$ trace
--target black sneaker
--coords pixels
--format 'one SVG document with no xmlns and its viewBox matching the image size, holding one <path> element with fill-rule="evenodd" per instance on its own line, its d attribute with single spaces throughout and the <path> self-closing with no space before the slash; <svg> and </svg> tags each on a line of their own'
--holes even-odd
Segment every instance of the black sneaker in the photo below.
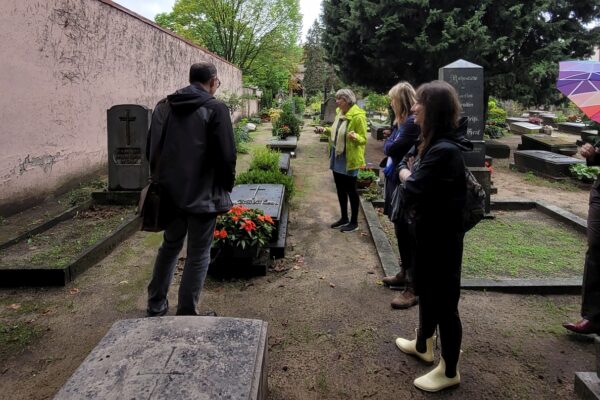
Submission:
<svg viewBox="0 0 600 400">
<path fill-rule="evenodd" d="M 341 227 L 340 231 L 346 233 L 353 232 L 358 230 L 358 226 L 357 223 L 347 223 L 347 224 Z"/>
<path fill-rule="evenodd" d="M 349 223 L 348 219 L 345 219 L 341 218 L 341 219 L 333 223 L 330 227 L 336 229 L 334 228 L 339 228 Z"/>
</svg>

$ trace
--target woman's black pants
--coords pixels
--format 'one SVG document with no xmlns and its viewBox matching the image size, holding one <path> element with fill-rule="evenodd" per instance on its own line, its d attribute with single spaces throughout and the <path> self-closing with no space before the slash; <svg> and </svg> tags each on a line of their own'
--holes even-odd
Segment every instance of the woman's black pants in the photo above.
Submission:
<svg viewBox="0 0 600 400">
<path fill-rule="evenodd" d="M 429 238 L 427 245 L 422 247 L 417 244 L 417 250 L 415 262 L 415 283 L 419 300 L 419 328 L 417 338 L 417 349 L 421 352 L 425 351 L 425 340 L 433 336 L 438 325 L 443 358 L 446 364 L 446 375 L 453 378 L 456 373 L 456 367 L 459 359 L 462 336 L 462 326 L 458 310 L 458 306 L 460 295 L 460 279 L 462 259 L 464 233 L 447 233 L 437 239 L 438 235 L 433 235 L 436 239 Z"/>
<path fill-rule="evenodd" d="M 341 219 L 348 219 L 348 213 L 347 208 L 348 200 L 350 200 L 351 212 L 351 218 L 350 222 L 357 223 L 358 217 L 359 197 L 356 186 L 357 177 L 333 172 L 334 180 L 336 186 L 338 198 L 340 206 L 341 214 Z"/>
</svg>

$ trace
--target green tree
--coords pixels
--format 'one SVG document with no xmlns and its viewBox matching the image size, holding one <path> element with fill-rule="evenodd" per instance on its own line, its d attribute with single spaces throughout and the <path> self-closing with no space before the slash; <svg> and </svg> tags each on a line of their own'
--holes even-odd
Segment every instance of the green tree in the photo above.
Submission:
<svg viewBox="0 0 600 400">
<path fill-rule="evenodd" d="M 301 17 L 298 0 L 176 0 L 172 12 L 159 14 L 154 18 L 158 24 L 196 43 L 205 47 L 241 68 L 244 73 L 252 76 L 256 74 L 255 80 L 261 80 L 261 74 L 268 74 L 275 79 L 285 71 L 289 72 L 290 58 L 298 54 L 298 42 L 301 24 Z"/>
<path fill-rule="evenodd" d="M 339 80 L 338 80 L 333 67 L 326 59 L 326 53 L 322 43 L 323 28 L 319 20 L 315 20 L 310 29 L 308 30 L 306 43 L 304 45 L 304 58 L 305 72 L 303 82 L 304 89 L 307 96 L 312 96 L 325 90 L 329 91 L 333 91 L 335 87 L 339 86 Z"/>
<path fill-rule="evenodd" d="M 600 28 L 587 29 L 586 25 L 600 17 L 600 2 L 596 0 L 505 0 L 501 1 L 487 0 L 476 1 L 456 0 L 323 0 L 323 21 L 324 25 L 323 44 L 346 81 L 367 86 L 382 92 L 403 78 L 416 85 L 437 78 L 439 68 L 458 59 L 465 59 L 485 67 L 486 92 L 502 98 L 510 98 L 528 104 L 547 104 L 560 99 L 555 87 L 559 60 L 585 58 L 592 53 L 593 44 L 600 42 Z"/>
</svg>

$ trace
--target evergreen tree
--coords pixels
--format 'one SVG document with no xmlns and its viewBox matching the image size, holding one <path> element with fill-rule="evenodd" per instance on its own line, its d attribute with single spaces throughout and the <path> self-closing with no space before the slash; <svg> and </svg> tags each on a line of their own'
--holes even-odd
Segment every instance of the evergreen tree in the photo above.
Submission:
<svg viewBox="0 0 600 400">
<path fill-rule="evenodd" d="M 555 86 L 559 60 L 587 58 L 592 52 L 594 44 L 600 43 L 600 27 L 589 29 L 586 25 L 600 18 L 600 0 L 532 0 L 525 2 L 514 0 L 487 0 L 477 1 L 455 0 L 323 0 L 323 21 L 324 25 L 323 44 L 345 80 L 370 87 L 383 92 L 402 78 L 416 84 L 437 79 L 439 68 L 458 59 L 463 59 L 483 66 L 486 80 L 486 90 L 501 98 L 511 98 L 529 104 L 546 104 L 559 99 Z"/>
</svg>

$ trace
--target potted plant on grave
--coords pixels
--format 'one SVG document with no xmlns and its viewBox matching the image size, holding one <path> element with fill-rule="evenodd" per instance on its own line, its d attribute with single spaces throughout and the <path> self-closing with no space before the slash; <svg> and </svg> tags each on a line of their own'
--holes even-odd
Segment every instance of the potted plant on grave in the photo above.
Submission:
<svg viewBox="0 0 600 400">
<path fill-rule="evenodd" d="M 361 168 L 358 173 L 357 180 L 357 188 L 361 189 L 365 189 L 369 187 L 372 183 L 376 181 L 378 177 L 373 170 Z"/>
<path fill-rule="evenodd" d="M 241 205 L 234 205 L 226 214 L 220 215 L 217 219 L 214 235 L 213 248 L 220 249 L 220 255 L 225 257 L 244 258 L 251 259 L 257 256 L 259 250 L 264 247 L 271 241 L 274 228 L 274 222 L 270 216 L 265 214 L 262 210 L 248 208 Z"/>
</svg>

